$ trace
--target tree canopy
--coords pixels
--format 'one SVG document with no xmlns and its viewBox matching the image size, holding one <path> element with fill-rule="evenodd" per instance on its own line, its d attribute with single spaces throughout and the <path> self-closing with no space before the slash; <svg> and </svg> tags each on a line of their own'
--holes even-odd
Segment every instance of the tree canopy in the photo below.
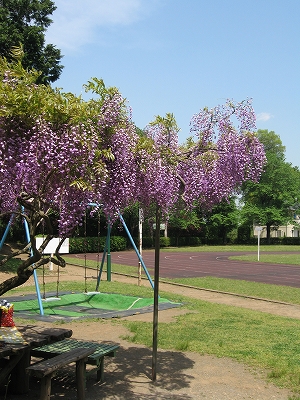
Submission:
<svg viewBox="0 0 300 400">
<path fill-rule="evenodd" d="M 42 257 L 43 250 L 54 235 L 53 220 L 49 215 L 55 213 L 54 223 L 57 223 L 61 242 L 80 224 L 87 205 L 91 202 L 99 204 L 112 223 L 125 207 L 137 201 L 145 208 L 156 203 L 165 214 L 178 203 L 179 199 L 190 209 L 197 205 L 209 208 L 228 196 L 246 180 L 258 180 L 265 161 L 264 149 L 253 132 L 255 116 L 249 99 L 238 103 L 231 101 L 210 110 L 205 108 L 192 118 L 192 132 L 195 136 L 194 143 L 185 148 L 178 144 L 178 128 L 172 114 L 156 118 L 144 131 L 145 135 L 139 135 L 131 119 L 130 109 L 122 96 L 116 88 L 107 88 L 103 81 L 95 78 L 84 87 L 93 93 L 93 99 L 86 101 L 69 93 L 53 90 L 48 86 L 35 84 L 39 74 L 24 69 L 20 59 L 12 63 L 2 58 L 0 67 L 0 214 L 19 216 L 28 222 L 30 233 L 30 244 L 21 251 L 26 252 L 30 245 L 33 254 L 19 267 L 17 275 L 0 284 L 0 294 L 25 282 L 35 269 L 49 260 L 64 267 L 64 260 L 58 255 L 59 247 L 54 257 Z M 45 233 L 44 242 L 40 248 L 36 247 L 35 235 L 42 225 Z M 233 114 L 239 122 L 239 127 L 234 127 Z"/>
<path fill-rule="evenodd" d="M 236 205 L 236 198 L 232 196 L 228 199 L 224 200 L 215 206 L 212 210 L 212 212 L 207 215 L 206 219 L 206 223 L 208 242 L 213 238 L 215 242 L 217 239 L 219 243 L 223 244 L 227 244 L 227 237 L 230 231 L 231 231 L 238 226 L 239 218 L 239 211 Z"/>
<path fill-rule="evenodd" d="M 259 183 L 251 182 L 247 182 L 243 184 L 243 199 L 245 204 L 243 208 L 243 214 L 250 224 L 255 223 L 267 226 L 267 238 L 270 239 L 271 227 L 286 223 L 292 216 L 290 208 L 294 206 L 300 194 L 300 173 L 298 169 L 285 161 L 285 148 L 282 143 L 280 137 L 272 131 L 264 130 L 259 130 L 256 135 L 264 147 L 267 159 L 267 162 L 261 176 Z"/>
<path fill-rule="evenodd" d="M 24 56 L 22 60 L 22 64 L 25 69 L 35 69 L 41 73 L 37 81 L 39 83 L 50 83 L 56 81 L 59 77 L 62 71 L 63 67 L 60 63 L 62 56 L 60 50 L 56 48 L 53 44 L 45 44 L 45 34 L 46 30 L 52 22 L 50 17 L 56 8 L 54 2 L 50 0 L 2 0 L 0 10 L 0 56 L 5 57 L 10 61 L 12 60 L 11 55 L 13 48 L 22 45 L 24 49 Z"/>
</svg>

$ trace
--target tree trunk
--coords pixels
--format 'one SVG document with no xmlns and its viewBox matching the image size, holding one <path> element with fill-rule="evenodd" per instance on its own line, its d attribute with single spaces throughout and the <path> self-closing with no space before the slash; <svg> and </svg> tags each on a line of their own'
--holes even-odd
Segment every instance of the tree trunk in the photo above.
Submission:
<svg viewBox="0 0 300 400">
<path fill-rule="evenodd" d="M 12 289 L 17 287 L 25 283 L 29 278 L 32 275 L 33 271 L 32 271 L 31 275 L 27 276 L 24 275 L 20 276 L 17 275 L 10 278 L 0 283 L 0 296 Z"/>
</svg>

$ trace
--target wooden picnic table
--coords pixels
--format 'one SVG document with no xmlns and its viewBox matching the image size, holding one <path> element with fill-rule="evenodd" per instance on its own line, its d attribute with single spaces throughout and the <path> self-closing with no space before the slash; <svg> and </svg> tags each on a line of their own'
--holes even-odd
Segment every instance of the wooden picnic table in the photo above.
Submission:
<svg viewBox="0 0 300 400">
<path fill-rule="evenodd" d="M 8 389 L 14 393 L 22 394 L 23 393 L 27 393 L 29 389 L 29 376 L 25 369 L 30 366 L 31 351 L 35 348 L 71 337 L 73 332 L 69 329 L 57 328 L 44 328 L 31 325 L 26 325 L 24 326 L 17 326 L 17 333 L 15 328 L 8 328 L 0 327 L 0 337 L 3 341 L 0 341 L 0 385 L 4 385 L 8 383 L 8 379 L 10 379 Z"/>
</svg>

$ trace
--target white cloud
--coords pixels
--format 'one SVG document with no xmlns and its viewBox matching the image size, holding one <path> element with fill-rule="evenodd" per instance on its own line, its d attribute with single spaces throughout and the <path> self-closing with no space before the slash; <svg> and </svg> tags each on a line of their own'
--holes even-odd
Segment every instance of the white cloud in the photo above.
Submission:
<svg viewBox="0 0 300 400">
<path fill-rule="evenodd" d="M 258 121 L 263 121 L 265 122 L 271 119 L 272 117 L 273 119 L 273 115 L 270 115 L 272 114 L 265 112 L 264 112 L 257 114 L 256 118 L 257 120 Z"/>
<path fill-rule="evenodd" d="M 52 43 L 62 50 L 62 52 L 77 49 L 85 44 L 101 39 L 97 37 L 96 28 L 103 27 L 131 24 L 142 18 L 146 13 L 150 6 L 158 0 L 56 0 L 55 3 L 57 9 L 52 16 L 53 22 L 47 30 L 46 39 L 48 43 Z"/>
</svg>

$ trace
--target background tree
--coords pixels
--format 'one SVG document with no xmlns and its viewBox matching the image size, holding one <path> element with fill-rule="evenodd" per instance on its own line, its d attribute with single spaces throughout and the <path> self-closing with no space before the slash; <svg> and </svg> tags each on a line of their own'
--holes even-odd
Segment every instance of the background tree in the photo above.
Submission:
<svg viewBox="0 0 300 400">
<path fill-rule="evenodd" d="M 206 236 L 208 243 L 221 244 L 227 244 L 228 236 L 231 231 L 237 228 L 239 219 L 239 211 L 236 205 L 235 197 L 231 196 L 228 200 L 224 200 L 214 207 L 211 212 L 207 216 L 205 220 L 206 232 Z"/>
<path fill-rule="evenodd" d="M 298 169 L 285 161 L 285 148 L 282 143 L 280 137 L 272 131 L 264 130 L 259 130 L 256 135 L 264 147 L 267 159 L 265 167 L 260 179 L 259 183 L 249 182 L 244 183 L 242 189 L 244 205 L 242 212 L 243 219 L 247 221 L 250 226 L 254 223 L 267 226 L 267 240 L 270 244 L 271 230 L 272 226 L 276 227 L 287 222 L 293 216 L 289 209 L 295 205 L 300 196 L 300 173 Z"/>
<path fill-rule="evenodd" d="M 200 233 L 202 233 L 204 223 L 203 222 L 203 218 L 199 217 L 198 213 L 196 209 L 190 210 L 183 209 L 179 209 L 174 212 L 170 214 L 168 222 L 168 230 L 169 234 L 175 238 L 175 245 L 178 246 L 180 245 L 180 237 L 185 237 L 185 239 L 192 236 L 193 237 L 200 236 Z M 189 244 L 188 242 L 185 244 Z"/>
<path fill-rule="evenodd" d="M 45 33 L 52 21 L 49 16 L 53 13 L 56 7 L 53 1 L 49 0 L 2 0 L 0 8 L 0 55 L 11 61 L 11 50 L 17 46 L 23 45 L 24 53 L 22 64 L 25 69 L 34 69 L 42 73 L 36 82 L 41 83 L 50 83 L 56 81 L 59 77 L 62 71 L 63 67 L 60 63 L 62 56 L 60 50 L 56 48 L 53 44 L 45 44 Z"/>
</svg>

